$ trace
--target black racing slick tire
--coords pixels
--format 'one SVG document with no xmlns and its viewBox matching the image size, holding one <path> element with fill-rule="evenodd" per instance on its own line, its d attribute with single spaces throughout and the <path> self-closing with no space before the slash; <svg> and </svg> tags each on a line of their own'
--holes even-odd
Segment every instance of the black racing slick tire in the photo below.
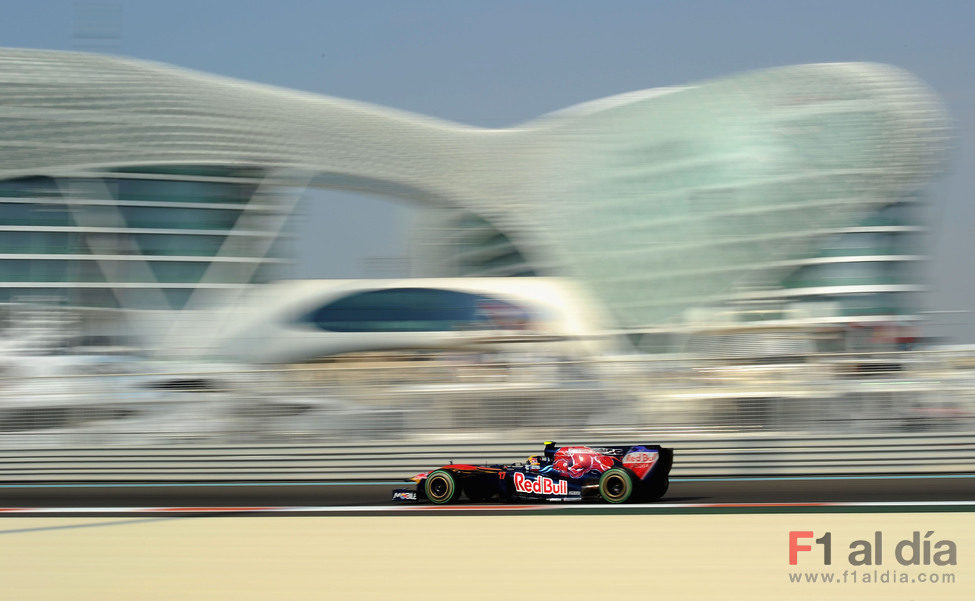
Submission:
<svg viewBox="0 0 975 601">
<path fill-rule="evenodd" d="M 635 487 L 635 483 L 631 473 L 622 468 L 611 468 L 602 474 L 599 481 L 598 489 L 600 497 L 606 502 L 611 503 L 624 503 L 628 501 L 634 493 Z"/>
<path fill-rule="evenodd" d="M 650 502 L 658 500 L 666 493 L 669 487 L 669 479 L 663 478 L 641 483 L 638 488 L 637 497 L 640 502 Z"/>
<path fill-rule="evenodd" d="M 489 485 L 482 480 L 472 478 L 463 484 L 463 491 L 467 498 L 474 502 L 483 502 L 492 498 L 496 491 L 491 489 Z"/>
<path fill-rule="evenodd" d="M 428 500 L 436 504 L 446 504 L 455 502 L 460 496 L 461 490 L 453 474 L 445 470 L 435 470 L 428 475 L 424 483 L 424 491 Z"/>
</svg>

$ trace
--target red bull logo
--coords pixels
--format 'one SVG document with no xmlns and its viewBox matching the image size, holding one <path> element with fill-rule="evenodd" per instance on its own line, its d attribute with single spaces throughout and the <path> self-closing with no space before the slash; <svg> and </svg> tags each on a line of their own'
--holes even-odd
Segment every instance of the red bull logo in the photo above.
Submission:
<svg viewBox="0 0 975 601">
<path fill-rule="evenodd" d="M 653 467 L 659 457 L 659 453 L 655 451 L 635 451 L 625 455 L 622 461 L 623 465 L 630 470 L 639 478 L 643 479 Z"/>
<path fill-rule="evenodd" d="M 513 479 L 515 490 L 519 492 L 550 495 L 568 495 L 568 482 L 564 480 L 553 480 L 544 476 L 540 476 L 533 480 L 528 478 L 523 474 L 519 472 L 514 472 Z"/>
<path fill-rule="evenodd" d="M 613 458 L 603 455 L 587 447 L 562 447 L 556 452 L 552 468 L 573 478 L 579 478 L 592 470 L 602 473 L 613 466 Z"/>
</svg>

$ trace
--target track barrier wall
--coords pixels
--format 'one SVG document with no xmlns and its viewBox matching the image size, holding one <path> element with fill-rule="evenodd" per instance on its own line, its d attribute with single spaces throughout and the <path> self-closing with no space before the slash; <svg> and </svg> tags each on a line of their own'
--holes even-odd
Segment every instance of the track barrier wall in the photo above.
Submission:
<svg viewBox="0 0 975 601">
<path fill-rule="evenodd" d="M 87 482 L 154 481 L 319 481 L 398 480 L 446 463 L 503 463 L 521 461 L 542 449 L 540 441 L 518 441 L 498 443 L 451 444 L 421 443 L 390 443 L 286 446 L 274 445 L 233 446 L 87 447 L 49 449 L 7 449 L 0 452 L 0 482 L 79 481 Z M 609 439 L 558 442 L 562 444 L 588 443 L 592 445 L 634 442 L 658 443 L 676 449 L 673 476 L 750 476 L 864 474 L 906 474 L 975 472 L 975 434 L 938 435 L 774 437 L 768 436 L 710 437 L 667 437 L 639 439 Z"/>
</svg>

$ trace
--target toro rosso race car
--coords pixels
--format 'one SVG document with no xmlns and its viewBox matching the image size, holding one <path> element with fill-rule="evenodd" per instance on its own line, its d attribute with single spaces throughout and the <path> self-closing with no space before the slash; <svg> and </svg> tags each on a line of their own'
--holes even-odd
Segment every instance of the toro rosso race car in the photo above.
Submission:
<svg viewBox="0 0 975 601">
<path fill-rule="evenodd" d="M 525 463 L 480 466 L 464 464 L 450 464 L 410 478 L 416 485 L 415 489 L 398 489 L 393 491 L 393 501 L 422 502 L 446 504 L 458 501 L 462 495 L 475 502 L 494 500 L 505 502 L 539 502 L 602 501 L 610 503 L 647 502 L 661 498 L 667 491 L 674 450 L 653 445 L 599 446 L 559 446 L 546 441 L 543 454 L 530 457 Z"/>
</svg>

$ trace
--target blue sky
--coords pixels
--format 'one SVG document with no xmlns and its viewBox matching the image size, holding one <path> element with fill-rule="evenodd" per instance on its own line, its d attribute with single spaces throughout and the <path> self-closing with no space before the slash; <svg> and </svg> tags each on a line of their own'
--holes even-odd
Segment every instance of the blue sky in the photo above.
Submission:
<svg viewBox="0 0 975 601">
<path fill-rule="evenodd" d="M 907 2 L 894 0 L 858 1 L 762 2 L 642 0 L 633 2 L 545 1 L 254 2 L 170 0 L 166 2 L 7 2 L 0 14 L 0 45 L 71 50 L 85 45 L 76 34 L 79 14 L 90 14 L 90 5 L 120 7 L 120 18 L 106 27 L 116 37 L 103 47 L 112 52 L 250 80 L 376 103 L 482 126 L 505 126 L 580 102 L 626 91 L 695 81 L 755 68 L 822 61 L 875 61 L 893 64 L 917 74 L 942 97 L 952 116 L 957 137 L 949 173 L 933 187 L 930 309 L 970 311 L 946 318 L 961 326 L 959 340 L 975 341 L 975 280 L 970 260 L 975 223 L 975 41 L 975 3 L 960 1 Z M 316 276 L 352 276 L 360 272 L 363 256 L 394 256 L 404 252 L 407 208 L 389 209 L 387 203 L 326 193 L 309 212 L 308 227 L 317 234 L 299 246 L 304 256 L 298 273 Z"/>
</svg>

